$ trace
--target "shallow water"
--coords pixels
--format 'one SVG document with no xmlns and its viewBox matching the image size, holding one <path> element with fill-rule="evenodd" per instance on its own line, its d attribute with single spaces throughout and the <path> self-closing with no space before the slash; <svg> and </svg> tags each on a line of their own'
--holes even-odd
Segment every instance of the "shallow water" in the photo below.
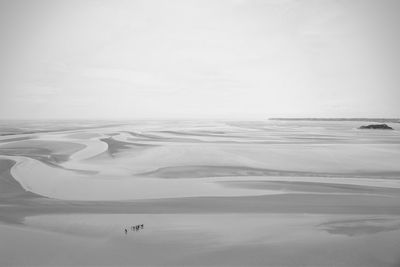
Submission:
<svg viewBox="0 0 400 267">
<path fill-rule="evenodd" d="M 279 177 L 295 177 L 298 181 L 323 180 L 327 177 L 350 178 L 387 179 L 397 179 L 400 174 L 400 137 L 397 131 L 366 131 L 357 129 L 358 122 L 285 122 L 274 121 L 256 123 L 224 122 L 183 122 L 179 124 L 172 124 L 168 122 L 128 124 L 116 127 L 94 128 L 62 132 L 49 132 L 37 135 L 36 140 L 15 141 L 1 145 L 0 150 L 8 149 L 6 155 L 19 162 L 10 171 L 25 189 L 44 196 L 58 199 L 81 200 L 122 200 L 165 197 L 216 196 L 252 195 L 274 193 L 264 187 L 259 190 L 248 190 L 244 188 L 222 187 L 217 183 L 227 177 Z M 47 152 L 51 158 L 62 154 L 65 160 L 57 163 L 58 169 L 37 161 L 37 152 L 28 150 L 30 143 L 33 149 L 39 142 L 52 148 Z M 72 150 L 78 145 L 84 147 L 77 151 Z M 188 178 L 208 178 L 208 180 L 197 179 L 193 180 Z M 78 169 L 82 172 L 70 172 Z M 176 178 L 183 179 L 177 183 Z"/>
</svg>

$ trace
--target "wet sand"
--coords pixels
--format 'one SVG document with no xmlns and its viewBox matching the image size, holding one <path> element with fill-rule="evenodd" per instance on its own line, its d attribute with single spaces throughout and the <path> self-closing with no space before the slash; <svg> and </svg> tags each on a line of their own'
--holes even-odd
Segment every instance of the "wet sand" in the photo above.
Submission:
<svg viewBox="0 0 400 267">
<path fill-rule="evenodd" d="M 164 266 L 398 266 L 400 262 L 400 151 L 400 136 L 396 130 L 389 133 L 379 133 L 372 131 L 358 131 L 356 122 L 188 122 L 164 122 L 130 123 L 107 127 L 102 123 L 98 127 L 81 125 L 81 130 L 41 130 L 35 125 L 35 140 L 25 133 L 30 131 L 25 126 L 23 136 L 16 134 L 0 143 L 0 233 L 2 240 L 0 247 L 0 265 L 9 266 L 99 265 Z M 144 224 L 143 230 L 125 235 L 124 229 L 136 224 Z"/>
<path fill-rule="evenodd" d="M 332 232 L 332 225 L 324 225 L 323 223 L 338 217 L 295 214 L 296 215 L 264 214 L 188 214 L 176 215 L 148 214 L 130 215 L 122 214 L 83 215 L 71 214 L 56 216 L 38 216 L 28 217 L 24 223 L 27 227 L 4 226 L 0 227 L 0 234 L 10 242 L 0 250 L 3 262 L 8 265 L 17 262 L 24 265 L 103 265 L 111 266 L 120 265 L 161 266 L 241 266 L 245 265 L 264 266 L 392 266 L 398 265 L 399 227 L 392 227 L 399 221 L 399 217 L 375 217 L 367 216 L 352 225 L 358 233 L 349 235 L 350 229 Z M 121 233 L 121 228 L 127 227 L 125 222 L 144 223 L 145 227 L 142 232 L 130 232 L 126 235 Z M 374 221 L 382 229 L 373 232 L 364 230 L 360 233 L 367 221 Z M 340 216 L 344 219 L 351 220 L 356 216 Z M 41 246 L 36 246 L 39 239 Z"/>
<path fill-rule="evenodd" d="M 340 173 L 329 172 L 329 173 L 318 172 L 292 171 L 273 169 L 254 168 L 242 166 L 176 166 L 160 168 L 154 171 L 137 174 L 139 175 L 163 178 L 195 178 L 218 177 L 243 176 L 289 176 L 300 177 L 298 176 L 307 177 L 350 177 L 383 177 L 388 179 L 392 178 L 396 178 L 400 176 L 400 172 L 394 171 L 366 172 Z"/>
</svg>

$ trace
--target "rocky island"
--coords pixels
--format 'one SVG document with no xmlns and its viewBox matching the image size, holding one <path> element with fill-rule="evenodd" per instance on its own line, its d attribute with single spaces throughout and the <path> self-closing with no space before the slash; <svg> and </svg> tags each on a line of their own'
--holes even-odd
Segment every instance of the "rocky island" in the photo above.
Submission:
<svg viewBox="0 0 400 267">
<path fill-rule="evenodd" d="M 372 125 L 362 126 L 358 128 L 361 129 L 379 129 L 388 130 L 392 130 L 394 129 L 386 124 L 370 124 Z"/>
</svg>

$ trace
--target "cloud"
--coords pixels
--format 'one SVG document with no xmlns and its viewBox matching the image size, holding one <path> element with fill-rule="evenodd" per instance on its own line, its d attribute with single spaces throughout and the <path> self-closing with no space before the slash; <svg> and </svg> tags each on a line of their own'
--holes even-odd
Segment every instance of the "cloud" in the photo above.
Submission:
<svg viewBox="0 0 400 267">
<path fill-rule="evenodd" d="M 0 117 L 45 117 L 47 113 L 54 117 L 151 117 L 164 116 L 207 117 L 240 114 L 263 117 L 267 114 L 310 114 L 332 116 L 352 116 L 362 110 L 366 116 L 394 116 L 400 112 L 400 108 L 394 99 L 399 97 L 399 53 L 396 45 L 400 40 L 396 25 L 400 6 L 391 0 L 375 1 L 297 1 L 293 0 L 191 1 L 182 0 L 164 1 L 67 1 L 63 2 L 43 0 L 33 1 L 24 0 L 3 5 L 0 12 L 2 23 L 0 31 L 5 40 L 0 45 L 0 53 L 5 58 L 0 63 L 1 81 Z M 374 99 L 380 100 L 373 108 L 369 105 Z M 35 111 L 41 102 L 40 112 Z M 341 104 L 332 108 L 335 103 Z"/>
</svg>

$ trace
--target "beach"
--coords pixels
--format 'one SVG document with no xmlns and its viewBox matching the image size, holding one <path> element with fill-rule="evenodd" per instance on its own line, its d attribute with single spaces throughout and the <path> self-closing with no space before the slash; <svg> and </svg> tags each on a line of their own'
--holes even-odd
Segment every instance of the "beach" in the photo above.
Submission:
<svg viewBox="0 0 400 267">
<path fill-rule="evenodd" d="M 8 126 L 0 137 L 0 259 L 1 266 L 116 266 L 398 266 L 400 261 L 400 125 L 392 123 L 393 131 L 357 129 L 363 123 L 355 121 L 186 121 L 77 122 L 39 123 Z M 129 227 L 144 224 L 144 228 L 133 232 Z"/>
</svg>

